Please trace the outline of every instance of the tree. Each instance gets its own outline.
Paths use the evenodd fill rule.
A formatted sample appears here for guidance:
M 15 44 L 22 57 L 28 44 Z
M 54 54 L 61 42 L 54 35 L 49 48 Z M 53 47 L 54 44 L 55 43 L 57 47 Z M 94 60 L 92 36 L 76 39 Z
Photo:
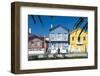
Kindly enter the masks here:
M 75 29 L 79 28 L 82 23 L 83 23 L 84 19 L 85 18 L 80 17 L 75 24 L 73 28 L 74 29 Z

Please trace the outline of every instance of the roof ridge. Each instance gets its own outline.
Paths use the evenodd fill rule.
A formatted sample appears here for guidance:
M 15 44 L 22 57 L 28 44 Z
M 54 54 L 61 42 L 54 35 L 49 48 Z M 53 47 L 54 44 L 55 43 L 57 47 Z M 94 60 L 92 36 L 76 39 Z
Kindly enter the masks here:
M 79 27 L 76 29 L 71 31 L 70 33 L 72 33 L 78 30 L 78 29 L 82 30 L 83 29 Z M 87 32 L 83 30 L 86 34 Z
M 59 27 L 65 28 L 64 29 L 69 31 L 69 29 L 61 25 L 56 25 L 58 26 L 54 26 L 54 27 L 49 29 L 49 31 L 51 31 Z

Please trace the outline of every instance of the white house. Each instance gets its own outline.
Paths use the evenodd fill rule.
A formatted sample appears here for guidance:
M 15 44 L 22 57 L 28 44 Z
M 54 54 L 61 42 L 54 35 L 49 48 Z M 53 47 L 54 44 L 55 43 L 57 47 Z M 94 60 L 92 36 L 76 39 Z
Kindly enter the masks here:
M 61 25 L 59 25 L 54 27 L 52 26 L 49 30 L 49 47 L 48 47 L 51 53 L 67 53 L 68 52 L 69 38 L 68 40 L 69 36 L 69 30 Z

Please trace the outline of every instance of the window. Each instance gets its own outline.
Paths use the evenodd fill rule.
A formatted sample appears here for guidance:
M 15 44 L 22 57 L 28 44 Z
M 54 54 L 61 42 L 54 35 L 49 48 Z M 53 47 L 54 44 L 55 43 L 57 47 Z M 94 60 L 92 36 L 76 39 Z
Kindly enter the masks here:
M 37 46 L 37 41 L 35 41 L 34 44 L 34 46 Z
M 54 37 L 52 37 L 51 40 L 54 40 Z
M 37 45 L 38 46 L 42 45 L 41 44 L 38 40 Z
M 32 42 L 31 40 L 31 44 L 34 44 L 33 40 Z
M 50 34 L 50 39 L 53 40 L 55 39 L 55 34 L 53 33 Z
M 72 41 L 74 41 L 74 35 L 72 38 Z
M 60 33 L 58 33 L 58 40 L 61 40 L 62 38 L 62 34 Z
M 60 33 L 58 33 L 58 36 L 62 36 L 62 34 Z
M 68 33 L 63 33 L 66 35 Z
M 80 37 L 78 37 L 78 42 L 80 42 Z
M 84 35 L 83 40 L 86 40 L 86 37 Z
M 52 42 L 51 46 L 54 51 L 55 48 L 55 44 L 53 43 Z
M 68 44 L 67 43 L 63 43 L 62 46 L 63 46 L 62 49 L 66 50 L 68 48 Z

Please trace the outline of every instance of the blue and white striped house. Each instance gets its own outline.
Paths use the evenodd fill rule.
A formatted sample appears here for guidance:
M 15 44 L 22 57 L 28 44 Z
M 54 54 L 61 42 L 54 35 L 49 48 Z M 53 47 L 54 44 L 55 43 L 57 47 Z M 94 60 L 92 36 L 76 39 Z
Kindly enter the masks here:
M 61 25 L 57 25 L 59 26 L 51 27 L 49 30 L 49 48 L 52 54 L 53 53 L 67 53 L 68 52 L 69 38 L 69 30 Z

